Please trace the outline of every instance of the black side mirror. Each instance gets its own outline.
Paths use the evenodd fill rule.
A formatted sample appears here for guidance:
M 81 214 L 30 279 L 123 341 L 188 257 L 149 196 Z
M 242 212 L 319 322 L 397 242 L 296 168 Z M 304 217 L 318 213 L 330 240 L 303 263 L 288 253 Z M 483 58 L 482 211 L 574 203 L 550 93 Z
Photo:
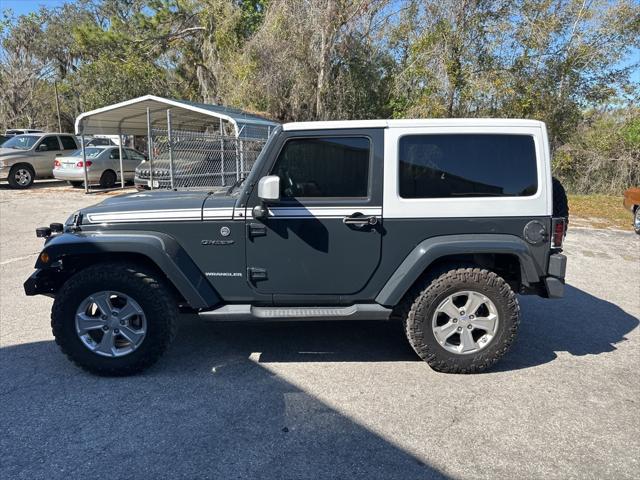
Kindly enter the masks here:
M 268 217 L 268 209 L 262 204 L 260 204 L 255 206 L 252 210 L 252 214 L 254 218 L 259 220 L 264 219 Z
M 37 151 L 47 151 L 48 149 L 48 148 L 46 144 L 42 144 L 38 146 Z

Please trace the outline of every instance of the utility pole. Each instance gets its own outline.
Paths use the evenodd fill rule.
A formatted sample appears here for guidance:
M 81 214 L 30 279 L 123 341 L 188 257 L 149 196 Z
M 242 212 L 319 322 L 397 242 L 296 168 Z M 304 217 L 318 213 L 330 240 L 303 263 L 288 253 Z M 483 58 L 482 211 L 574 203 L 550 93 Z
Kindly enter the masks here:
M 62 132 L 61 124 L 61 120 L 59 102 L 57 85 L 57 81 L 54 81 L 55 96 L 56 104 L 57 115 L 58 125 L 58 132 Z

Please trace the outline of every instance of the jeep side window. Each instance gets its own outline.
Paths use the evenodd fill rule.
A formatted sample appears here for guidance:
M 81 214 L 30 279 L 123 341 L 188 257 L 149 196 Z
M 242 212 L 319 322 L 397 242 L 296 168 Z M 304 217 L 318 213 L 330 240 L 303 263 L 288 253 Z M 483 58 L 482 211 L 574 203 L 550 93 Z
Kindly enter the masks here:
M 278 158 L 271 174 L 280 176 L 281 199 L 299 198 L 368 197 L 368 179 L 370 156 L 370 143 L 368 138 L 360 137 L 320 137 L 295 139 L 288 140 Z
M 537 192 L 537 168 L 535 148 L 533 137 L 529 135 L 486 134 L 428 134 L 424 135 L 409 135 L 401 138 L 399 144 L 399 186 L 400 196 L 404 198 L 440 198 L 502 196 L 531 196 Z

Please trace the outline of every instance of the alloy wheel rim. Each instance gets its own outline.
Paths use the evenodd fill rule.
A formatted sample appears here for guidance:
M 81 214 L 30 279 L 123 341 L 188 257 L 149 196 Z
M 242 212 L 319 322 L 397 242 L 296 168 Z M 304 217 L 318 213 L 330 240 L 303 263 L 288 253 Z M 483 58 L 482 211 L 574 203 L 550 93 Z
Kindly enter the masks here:
M 640 230 L 640 208 L 639 206 L 636 210 L 634 218 L 634 225 L 635 229 Z
M 15 174 L 14 177 L 17 183 L 22 186 L 27 185 L 31 182 L 31 176 L 30 172 L 26 169 L 18 169 Z
M 463 355 L 475 353 L 487 347 L 495 337 L 499 323 L 499 316 L 495 304 L 487 297 L 479 292 L 471 291 L 459 291 L 448 296 L 437 306 L 432 318 L 432 331 L 437 342 L 446 350 L 454 354 Z
M 76 332 L 83 345 L 95 354 L 108 357 L 119 357 L 127 355 L 136 350 L 143 343 L 147 330 L 147 323 L 145 314 L 139 304 L 131 297 L 120 292 L 112 291 L 100 291 L 90 295 L 81 302 L 76 311 L 75 320 Z

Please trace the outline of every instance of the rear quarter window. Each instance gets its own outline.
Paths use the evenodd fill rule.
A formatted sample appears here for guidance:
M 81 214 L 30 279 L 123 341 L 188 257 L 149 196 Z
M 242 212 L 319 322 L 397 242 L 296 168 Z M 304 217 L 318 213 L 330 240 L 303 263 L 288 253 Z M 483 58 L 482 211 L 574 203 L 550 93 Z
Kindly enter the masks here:
M 468 197 L 491 197 L 495 196 L 518 197 L 534 195 L 537 191 L 537 168 L 535 146 L 532 135 L 484 134 L 426 134 L 424 135 L 408 135 L 401 138 L 399 144 L 399 193 L 402 198 L 445 198 Z
M 75 139 L 70 136 L 59 136 L 60 140 L 62 144 L 64 150 L 76 150 L 78 147 L 75 141 Z

